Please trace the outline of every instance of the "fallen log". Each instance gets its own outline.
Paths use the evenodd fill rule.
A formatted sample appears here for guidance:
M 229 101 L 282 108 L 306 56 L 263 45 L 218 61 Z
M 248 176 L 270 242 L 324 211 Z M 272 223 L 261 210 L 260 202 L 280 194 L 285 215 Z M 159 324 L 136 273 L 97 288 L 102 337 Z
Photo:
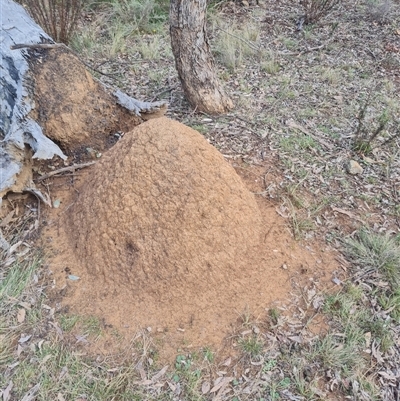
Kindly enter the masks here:
M 164 114 L 167 105 L 163 102 L 148 103 L 136 100 L 118 89 L 107 87 L 92 77 L 85 65 L 67 46 L 55 42 L 32 20 L 23 7 L 11 0 L 1 0 L 2 14 L 0 20 L 0 170 L 0 202 L 4 195 L 10 191 L 18 192 L 35 190 L 32 169 L 35 158 L 44 160 L 58 157 L 64 160 L 73 155 L 75 150 L 84 148 L 87 143 L 101 152 L 109 146 L 111 136 L 120 131 L 129 130 L 151 116 Z

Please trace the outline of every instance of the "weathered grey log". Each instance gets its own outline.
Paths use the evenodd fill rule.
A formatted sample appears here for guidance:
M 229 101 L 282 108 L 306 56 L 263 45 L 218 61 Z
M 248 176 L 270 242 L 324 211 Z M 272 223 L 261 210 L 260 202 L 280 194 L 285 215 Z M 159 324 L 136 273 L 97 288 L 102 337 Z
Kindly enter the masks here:
M 16 43 L 39 43 L 43 41 L 51 42 L 51 38 L 30 18 L 21 6 L 9 0 L 1 0 L 0 59 L 0 199 L 6 191 L 16 185 L 18 175 L 20 175 L 30 157 L 29 151 L 26 146 L 33 150 L 33 158 L 50 159 L 56 155 L 66 160 L 66 157 L 58 146 L 44 135 L 40 126 L 32 119 L 28 115 L 34 107 L 33 100 L 30 94 L 29 64 L 26 58 L 26 50 L 11 51 L 10 47 Z M 23 189 L 29 182 L 21 183 L 19 190 Z
M 22 6 L 10 0 L 0 0 L 0 201 L 7 192 L 37 191 L 32 179 L 32 159 L 50 159 L 56 156 L 64 159 L 68 158 L 57 144 L 61 144 L 66 149 L 71 151 L 75 140 L 83 140 L 75 146 L 82 146 L 85 140 L 93 139 L 94 133 L 99 132 L 99 125 L 108 131 L 122 129 L 132 128 L 140 122 L 141 113 L 145 114 L 165 112 L 166 102 L 147 103 L 138 101 L 118 90 L 107 88 L 96 82 L 84 71 L 84 64 L 64 45 L 55 43 L 31 18 Z M 84 83 L 87 87 L 81 97 L 82 104 L 75 104 L 74 91 L 74 83 L 78 86 Z M 69 117 L 69 121 L 65 121 L 65 109 L 73 109 Z M 83 138 L 76 138 L 76 132 L 83 132 Z M 103 115 L 107 107 L 109 112 L 107 116 Z M 128 115 L 135 115 L 135 121 Z M 57 104 L 60 98 L 63 103 Z M 50 66 L 46 70 L 46 62 Z M 99 144 L 102 139 L 97 138 Z

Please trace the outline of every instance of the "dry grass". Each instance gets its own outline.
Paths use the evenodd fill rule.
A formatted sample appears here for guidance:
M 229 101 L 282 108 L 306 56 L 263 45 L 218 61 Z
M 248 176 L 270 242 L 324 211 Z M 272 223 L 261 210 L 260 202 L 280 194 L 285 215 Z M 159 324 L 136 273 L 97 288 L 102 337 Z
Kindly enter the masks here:
M 334 7 L 340 4 L 340 0 L 301 0 L 301 4 L 303 8 L 304 12 L 304 24 L 312 24 L 318 22 L 322 18 L 328 15 L 332 11 Z
M 68 44 L 75 31 L 78 20 L 80 18 L 82 9 L 84 4 L 82 0 L 25 0 L 24 2 L 35 21 L 56 41 Z

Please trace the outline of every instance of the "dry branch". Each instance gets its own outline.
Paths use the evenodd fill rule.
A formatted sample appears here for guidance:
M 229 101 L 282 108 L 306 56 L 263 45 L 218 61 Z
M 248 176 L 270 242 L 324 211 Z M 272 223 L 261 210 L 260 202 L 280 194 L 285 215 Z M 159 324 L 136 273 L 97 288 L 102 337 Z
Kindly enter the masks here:
M 76 164 L 69 166 L 56 170 L 53 171 L 43 175 L 37 179 L 35 181 L 40 182 L 53 176 L 66 172 L 73 172 L 79 169 L 85 168 L 90 166 L 96 163 L 95 161 L 91 162 L 79 164 Z

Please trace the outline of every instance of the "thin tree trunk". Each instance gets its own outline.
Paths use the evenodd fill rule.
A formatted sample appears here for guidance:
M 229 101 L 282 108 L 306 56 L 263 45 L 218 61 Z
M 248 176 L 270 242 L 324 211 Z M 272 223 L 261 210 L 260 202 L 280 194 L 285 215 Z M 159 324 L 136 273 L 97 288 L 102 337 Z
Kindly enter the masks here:
M 216 75 L 214 61 L 211 54 L 206 34 L 205 23 L 206 0 L 171 0 L 170 7 L 170 28 L 172 48 L 179 77 L 181 81 L 185 95 L 190 104 L 199 111 L 201 111 L 211 114 L 221 114 L 226 112 L 233 108 L 233 104 L 231 100 L 224 91 Z

